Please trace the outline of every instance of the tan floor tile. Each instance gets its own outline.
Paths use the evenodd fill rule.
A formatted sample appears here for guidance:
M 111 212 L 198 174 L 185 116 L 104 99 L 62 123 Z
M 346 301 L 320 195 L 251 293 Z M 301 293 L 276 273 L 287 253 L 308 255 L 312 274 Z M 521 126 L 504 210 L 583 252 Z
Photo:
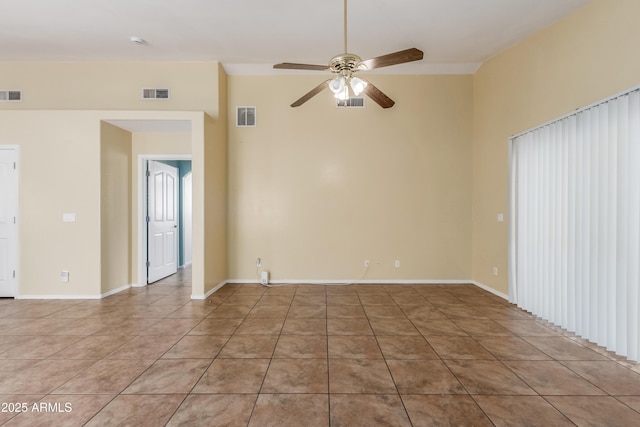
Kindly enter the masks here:
M 314 318 L 325 319 L 327 316 L 327 309 L 326 305 L 300 305 L 294 306 L 292 305 L 288 313 L 287 318 Z
M 7 360 L 2 360 L 0 363 L 0 382 L 4 379 L 17 374 L 36 363 L 37 361 L 26 359 L 22 360 L 18 359 L 9 359 Z
M 9 421 L 5 426 L 43 427 L 58 426 L 78 426 L 82 425 L 88 421 L 107 404 L 115 397 L 111 395 L 102 395 L 80 396 L 76 395 L 64 396 L 50 396 L 43 397 L 36 405 L 41 410 L 37 410 L 32 406 L 28 412 L 22 413 Z
M 640 414 L 621 403 L 612 397 L 606 396 L 554 396 L 545 398 L 564 414 L 574 423 L 580 426 L 635 426 L 640 425 Z
M 292 335 L 282 335 L 278 340 L 276 348 L 273 357 L 276 358 L 311 358 L 318 359 L 327 357 L 327 336 L 314 336 Z
M 220 319 L 208 318 L 204 319 L 197 325 L 189 331 L 188 335 L 224 335 L 229 336 L 233 334 L 244 319 L 243 317 L 229 318 Z
M 169 419 L 184 399 L 185 395 L 119 395 L 105 407 L 93 418 L 85 425 L 89 427 L 136 426 L 146 425 L 151 426 L 158 426 L 166 424 Z
M 154 360 L 109 360 L 105 359 L 97 362 L 93 365 L 84 370 L 56 389 L 53 393 L 58 394 L 116 394 L 120 393 L 151 365 L 153 364 Z
M 371 326 L 376 336 L 385 335 L 421 335 L 418 331 L 408 319 L 404 318 L 399 318 L 383 319 L 375 318 L 370 320 Z
M 528 319 L 526 320 L 510 319 L 508 320 L 496 320 L 497 323 L 509 330 L 516 335 L 521 336 L 557 336 L 558 334 L 552 330 L 542 325 L 535 320 Z
M 382 354 L 374 336 L 328 336 L 328 352 L 329 358 L 347 358 L 356 359 L 383 358 Z
M 371 319 L 376 318 L 388 319 L 389 318 L 406 318 L 406 316 L 402 310 L 398 307 L 394 305 L 369 305 L 364 307 L 367 317 Z
M 414 318 L 413 317 L 412 322 L 423 336 L 428 338 L 431 336 L 468 336 L 468 334 L 458 327 L 455 323 L 450 320 L 425 320 Z
M 328 393 L 328 370 L 327 359 L 272 359 L 260 393 Z
M 448 395 L 444 396 L 432 395 L 403 395 L 401 397 L 409 415 L 410 419 L 414 426 L 466 426 L 489 427 L 493 425 L 484 413 L 472 398 L 467 395 Z
M 327 323 L 326 319 L 315 319 L 293 318 L 288 318 L 285 323 L 281 333 L 289 335 L 327 335 Z
M 386 360 L 400 394 L 466 394 L 465 390 L 460 383 L 443 362 L 439 360 Z
M 101 359 L 124 345 L 134 337 L 130 336 L 105 335 L 94 335 L 83 338 L 79 341 L 52 355 L 51 358 L 56 359 Z
M 247 318 L 268 318 L 285 319 L 288 313 L 290 306 L 264 305 L 256 305 L 248 314 Z
M 179 341 L 168 351 L 162 356 L 162 359 L 168 359 L 181 358 L 196 359 L 198 358 L 211 359 L 215 358 L 227 342 L 228 338 L 225 336 L 213 335 L 215 336 L 197 335 L 190 335 L 184 337 Z
M 152 326 L 140 332 L 140 335 L 185 335 L 195 326 L 200 322 L 200 319 L 186 318 L 188 319 L 163 319 L 159 320 Z
M 332 319 L 366 319 L 366 315 L 364 310 L 362 306 L 356 305 L 331 305 L 327 307 L 327 318 Z
M 326 305 L 326 296 L 324 295 L 306 294 L 302 294 L 296 293 L 292 301 L 292 306 L 319 306 Z
M 293 300 L 293 294 L 289 295 L 274 295 L 264 294 L 256 304 L 258 306 L 282 306 L 289 307 Z
M 330 335 L 373 335 L 373 331 L 368 320 L 365 318 L 360 319 L 356 318 L 355 319 L 345 318 L 329 318 L 327 321 L 327 333 Z
M 410 320 L 417 320 L 425 322 L 433 320 L 447 320 L 446 316 L 432 305 L 428 303 L 422 305 L 402 305 L 401 309 Z
M 553 406 L 539 396 L 475 396 L 477 403 L 489 417 L 496 426 L 538 426 L 542 427 L 551 426 L 573 426 L 573 423 Z
M 0 354 L 0 359 L 45 359 L 58 352 L 83 339 L 83 336 L 45 336 L 40 337 L 36 340 L 29 340 L 20 345 L 14 347 Z
M 387 295 L 375 295 L 361 294 L 360 299 L 363 306 L 375 305 L 396 306 L 394 299 Z
M 327 297 L 327 304 L 328 308 L 334 306 L 345 306 L 343 305 L 352 306 L 360 306 L 361 304 L 360 300 L 356 292 L 342 293 L 334 293 L 328 292 Z
M 328 396 L 324 394 L 261 394 L 258 397 L 251 419 L 248 427 L 278 426 L 299 426 L 312 427 L 314 426 L 325 427 L 329 424 L 329 411 Z
M 398 395 L 394 394 L 386 395 L 373 395 L 363 394 L 357 395 L 331 394 L 331 426 L 367 427 L 378 426 L 410 427 L 411 424 L 404 409 L 401 401 Z
M 618 396 L 617 399 L 625 404 L 639 413 L 640 413 L 640 395 L 638 396 Z
M 551 360 L 551 358 L 536 348 L 519 337 L 513 336 L 507 336 L 503 337 L 477 337 L 476 340 L 494 356 L 500 360 Z
M 568 362 L 563 362 L 564 365 L 604 391 L 612 395 L 640 395 L 640 373 L 635 372 L 610 361 L 570 361 Z
M 212 304 L 208 305 L 195 305 L 192 301 L 182 306 L 178 309 L 173 311 L 166 317 L 167 319 L 176 318 L 193 318 L 202 319 L 206 317 L 212 313 L 216 306 Z
M 6 403 L 7 407 L 1 409 L 5 409 L 0 411 L 0 425 L 6 425 L 5 422 L 21 413 L 24 407 L 29 411 L 33 404 L 38 402 L 45 396 L 42 394 L 38 395 L 20 394 L 0 394 L 0 404 Z
M 284 322 L 284 318 L 246 318 L 234 333 L 237 335 L 276 335 L 281 332 Z
M 607 359 L 596 352 L 572 340 L 565 337 L 557 336 L 555 337 L 529 337 L 523 338 L 528 342 L 544 353 L 557 360 L 605 360 Z
M 480 359 L 491 360 L 495 359 L 492 355 L 472 338 L 468 337 L 452 336 L 430 336 L 426 339 L 442 359 Z
M 231 305 L 226 303 L 215 308 L 212 312 L 207 318 L 213 319 L 234 318 L 242 318 L 246 317 L 253 307 L 253 304 L 249 305 Z
M 605 393 L 586 380 L 558 362 L 552 361 L 506 361 L 505 364 L 531 387 L 541 395 L 601 395 Z
M 454 322 L 463 330 L 473 337 L 492 336 L 512 336 L 513 333 L 497 323 L 495 321 L 487 319 L 455 319 Z
M 126 389 L 124 390 L 123 394 L 168 394 L 189 393 L 193 387 L 211 363 L 210 359 L 165 359 L 157 361 L 151 366 Z
M 180 336 L 161 336 L 152 335 L 148 336 L 137 336 L 128 341 L 122 346 L 107 356 L 110 359 L 158 359 L 170 348 L 178 341 L 180 340 Z
M 218 356 L 220 358 L 271 358 L 278 340 L 278 335 L 235 335 L 231 337 Z
M 505 366 L 500 362 L 496 361 L 478 360 L 447 360 L 445 362 L 470 394 L 489 395 L 534 395 L 537 393 L 514 374 Z
M 427 359 L 439 359 L 439 357 L 432 348 L 422 336 L 378 336 L 377 340 L 385 359 L 416 359 L 420 360 Z
M 41 360 L 32 366 L 24 368 L 19 372 L 0 381 L 0 394 L 45 394 L 49 393 L 89 366 L 95 363 L 95 360 Z
M 216 394 L 214 395 L 189 395 L 182 404 L 167 424 L 167 427 L 187 426 L 198 427 L 208 427 L 215 421 L 215 427 L 246 427 L 249 421 L 257 396 L 254 394 Z
M 331 393 L 360 393 L 383 394 L 396 394 L 397 390 L 385 362 L 377 359 L 329 359 L 329 388 Z
M 206 371 L 193 390 L 193 393 L 258 393 L 263 382 L 270 360 L 268 359 L 216 359 Z

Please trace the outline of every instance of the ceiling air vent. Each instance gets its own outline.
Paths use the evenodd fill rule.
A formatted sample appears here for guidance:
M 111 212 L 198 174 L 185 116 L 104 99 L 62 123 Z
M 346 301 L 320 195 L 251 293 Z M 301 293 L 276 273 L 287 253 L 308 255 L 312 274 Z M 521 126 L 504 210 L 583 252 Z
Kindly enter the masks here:
M 256 106 L 242 106 L 240 107 L 236 107 L 236 127 L 256 127 Z
M 0 90 L 0 101 L 21 101 L 22 97 L 21 96 L 21 91 L 19 90 Z
M 339 107 L 356 108 L 364 108 L 364 98 L 362 97 L 352 97 L 346 100 L 337 100 L 337 106 Z
M 142 89 L 143 100 L 144 99 L 168 99 L 169 97 L 169 89 L 151 88 L 144 88 L 146 89 Z

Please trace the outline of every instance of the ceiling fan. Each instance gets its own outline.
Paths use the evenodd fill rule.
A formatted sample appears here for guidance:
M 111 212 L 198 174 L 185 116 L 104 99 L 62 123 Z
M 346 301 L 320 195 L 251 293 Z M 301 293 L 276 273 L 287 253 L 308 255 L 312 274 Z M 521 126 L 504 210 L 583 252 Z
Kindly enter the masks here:
M 383 108 L 390 108 L 396 103 L 367 80 L 356 76 L 359 71 L 370 70 L 419 60 L 423 59 L 423 52 L 415 47 L 366 60 L 362 60 L 359 56 L 348 52 L 347 47 L 347 0 L 344 0 L 344 53 L 335 56 L 330 60 L 328 65 L 317 65 L 293 63 L 282 63 L 274 65 L 274 69 L 286 69 L 320 71 L 329 71 L 337 76 L 323 82 L 294 102 L 290 107 L 298 107 L 328 87 L 337 99 L 345 101 L 349 99 L 352 94 L 356 96 L 364 93 Z

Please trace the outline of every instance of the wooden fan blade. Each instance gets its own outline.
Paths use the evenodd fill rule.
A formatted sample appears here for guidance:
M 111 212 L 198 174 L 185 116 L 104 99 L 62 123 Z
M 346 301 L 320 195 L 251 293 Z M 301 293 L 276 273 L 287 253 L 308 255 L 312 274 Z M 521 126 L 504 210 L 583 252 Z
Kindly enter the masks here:
M 328 83 L 330 79 L 328 79 L 320 84 L 300 98 L 293 103 L 292 102 L 291 107 L 297 107 L 303 104 L 314 96 L 316 95 L 328 87 L 327 83 Z
M 364 93 L 383 108 L 388 108 L 392 107 L 395 103 L 394 101 L 372 84 L 367 80 L 367 85 L 365 89 L 364 88 Z
M 316 65 L 308 64 L 286 63 L 280 63 L 273 66 L 274 69 L 287 69 L 300 70 L 323 71 L 330 69 L 327 65 Z
M 408 49 L 389 54 L 366 60 L 361 62 L 359 66 L 363 66 L 368 70 L 415 61 L 422 60 L 424 55 L 422 51 L 416 48 Z

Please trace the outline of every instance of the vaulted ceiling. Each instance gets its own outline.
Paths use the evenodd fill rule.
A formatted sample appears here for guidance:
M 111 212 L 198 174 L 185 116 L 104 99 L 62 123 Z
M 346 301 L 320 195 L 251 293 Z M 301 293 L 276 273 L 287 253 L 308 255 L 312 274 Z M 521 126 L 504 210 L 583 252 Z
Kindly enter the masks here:
M 220 61 L 230 74 L 273 74 L 272 64 L 284 61 L 325 65 L 329 59 L 343 50 L 343 0 L 0 0 L 0 61 L 97 61 L 101 60 L 180 61 Z M 473 73 L 482 62 L 588 3 L 590 0 L 350 0 L 348 4 L 348 31 L 349 51 L 368 58 L 412 47 L 424 50 L 424 61 L 385 68 L 383 73 Z M 145 43 L 137 44 L 130 41 L 130 37 L 141 37 Z

